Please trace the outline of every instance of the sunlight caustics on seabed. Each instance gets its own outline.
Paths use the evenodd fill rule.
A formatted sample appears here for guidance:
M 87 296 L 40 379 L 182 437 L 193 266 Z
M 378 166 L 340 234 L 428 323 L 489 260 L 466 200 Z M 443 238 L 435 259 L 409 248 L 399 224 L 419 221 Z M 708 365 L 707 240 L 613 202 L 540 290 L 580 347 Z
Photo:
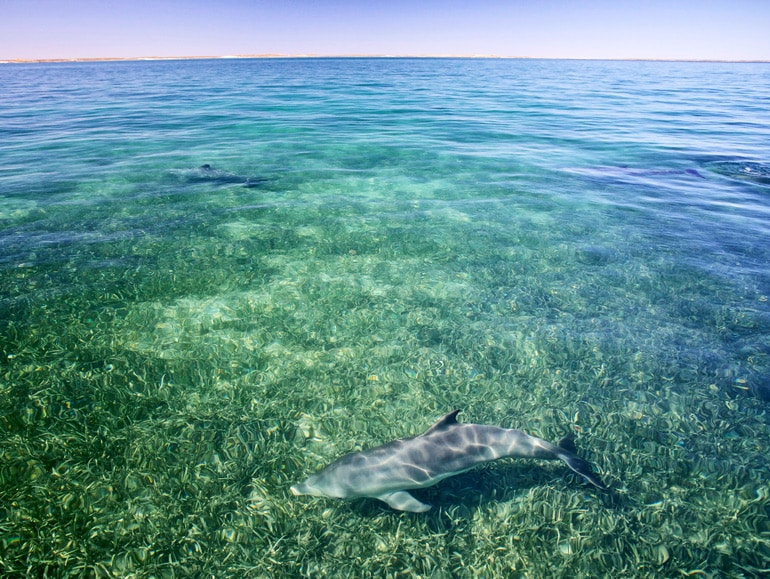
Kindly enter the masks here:
M 770 66 L 755 64 L 385 59 L 270 60 L 7 65 L 0 69 L 0 566 L 4 574 L 185 577 L 196 575 L 397 577 L 751 576 L 770 570 L 769 418 L 770 388 Z M 289 487 L 342 455 L 420 433 L 456 407 L 466 421 L 515 428 L 552 441 L 570 431 L 611 492 L 597 492 L 559 463 L 504 460 L 414 493 L 433 509 L 422 515 L 397 513 L 370 499 L 346 502 L 292 495 Z

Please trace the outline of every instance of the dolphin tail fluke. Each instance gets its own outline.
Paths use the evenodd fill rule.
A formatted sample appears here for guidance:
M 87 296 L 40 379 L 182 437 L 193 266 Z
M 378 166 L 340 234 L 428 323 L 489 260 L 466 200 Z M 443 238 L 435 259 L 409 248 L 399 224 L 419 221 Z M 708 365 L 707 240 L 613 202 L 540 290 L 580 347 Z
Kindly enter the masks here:
M 574 440 L 574 436 L 571 432 L 561 440 L 557 446 L 557 453 L 560 459 L 564 461 L 570 469 L 581 476 L 591 484 L 603 491 L 609 490 L 594 473 L 592 465 L 587 461 L 582 459 L 576 454 L 577 450 Z

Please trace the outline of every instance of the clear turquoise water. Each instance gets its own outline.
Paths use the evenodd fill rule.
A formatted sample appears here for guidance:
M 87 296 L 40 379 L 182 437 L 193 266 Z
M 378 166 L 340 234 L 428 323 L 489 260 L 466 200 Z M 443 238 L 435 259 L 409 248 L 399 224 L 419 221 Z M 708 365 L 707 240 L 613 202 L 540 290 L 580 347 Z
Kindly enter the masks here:
M 122 576 L 522 576 L 752 576 L 770 570 L 770 418 L 770 65 L 754 64 L 478 60 L 320 59 L 146 62 L 5 65 L 0 70 L 0 564 L 4 574 Z M 398 514 L 373 501 L 340 502 L 290 495 L 289 486 L 344 453 L 419 433 L 454 407 L 465 421 L 516 427 L 553 441 L 574 430 L 580 448 L 614 490 L 597 494 L 558 465 L 523 461 L 496 464 L 446 481 L 419 496 L 435 508 L 425 515 Z

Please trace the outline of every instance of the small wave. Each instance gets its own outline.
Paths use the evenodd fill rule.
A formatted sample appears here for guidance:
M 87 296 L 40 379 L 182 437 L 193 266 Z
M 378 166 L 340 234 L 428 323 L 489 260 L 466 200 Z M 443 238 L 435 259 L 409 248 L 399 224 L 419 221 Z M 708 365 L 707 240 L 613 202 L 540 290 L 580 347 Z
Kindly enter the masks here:
M 748 161 L 724 161 L 722 162 L 715 162 L 708 165 L 708 168 L 712 171 L 726 177 L 742 181 L 746 181 L 764 186 L 770 186 L 770 165 L 758 162 Z

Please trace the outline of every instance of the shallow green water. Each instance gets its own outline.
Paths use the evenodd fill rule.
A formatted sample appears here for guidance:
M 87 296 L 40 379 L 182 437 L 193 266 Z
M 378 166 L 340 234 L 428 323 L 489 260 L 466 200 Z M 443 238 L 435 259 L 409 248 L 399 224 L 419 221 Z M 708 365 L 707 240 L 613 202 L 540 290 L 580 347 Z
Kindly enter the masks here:
M 753 576 L 770 570 L 769 420 L 770 376 L 770 159 L 770 68 L 765 65 L 511 61 L 340 59 L 4 66 L 0 75 L 0 286 L 0 569 L 8 575 L 438 577 Z M 463 409 L 460 420 L 519 428 L 552 441 L 573 430 L 582 456 L 591 461 L 613 492 L 597 493 L 559 464 L 528 461 L 497 462 L 415 494 L 435 507 L 424 515 L 398 513 L 375 501 L 342 502 L 290 495 L 289 486 L 345 453 L 420 433 L 454 407 Z

